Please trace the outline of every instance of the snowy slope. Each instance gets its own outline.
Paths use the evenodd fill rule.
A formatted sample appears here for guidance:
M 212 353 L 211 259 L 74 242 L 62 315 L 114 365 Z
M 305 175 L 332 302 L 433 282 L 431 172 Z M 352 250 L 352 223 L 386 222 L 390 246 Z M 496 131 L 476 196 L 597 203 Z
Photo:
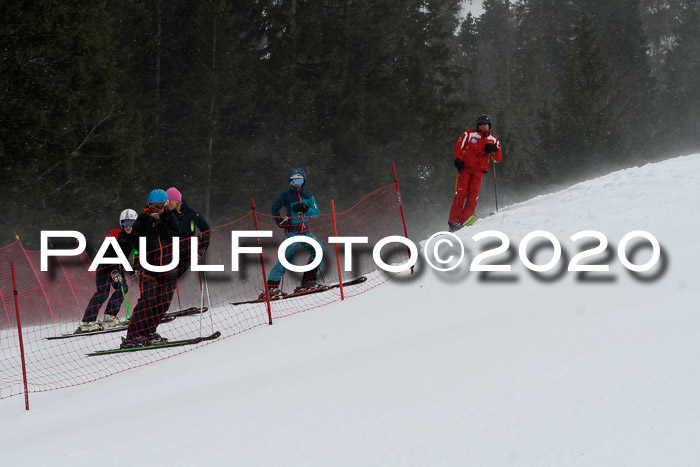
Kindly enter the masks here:
M 450 273 L 433 272 L 421 262 L 415 277 L 404 276 L 343 303 L 297 315 L 168 360 L 79 387 L 31 395 L 32 410 L 25 413 L 21 396 L 0 401 L 0 466 L 127 465 L 353 466 L 496 465 L 700 465 L 696 435 L 700 430 L 700 318 L 698 314 L 700 249 L 695 238 L 700 222 L 700 154 L 617 172 L 512 206 L 458 233 L 466 247 L 467 266 L 483 245 L 470 237 L 484 230 L 501 230 L 511 241 L 515 254 L 495 257 L 496 262 L 511 264 L 513 271 L 483 277 L 462 267 Z M 591 274 L 584 280 L 575 272 L 533 274 L 524 268 L 516 252 L 521 239 L 532 230 L 548 230 L 561 242 L 567 262 L 581 247 L 568 237 L 588 228 L 605 233 L 614 254 L 592 258 L 610 265 L 610 272 Z M 660 265 L 637 278 L 621 265 L 616 252 L 622 235 L 641 228 L 658 238 L 663 252 Z M 531 259 L 541 265 L 551 257 L 551 249 L 544 248 Z M 643 264 L 652 254 L 642 247 L 632 259 Z

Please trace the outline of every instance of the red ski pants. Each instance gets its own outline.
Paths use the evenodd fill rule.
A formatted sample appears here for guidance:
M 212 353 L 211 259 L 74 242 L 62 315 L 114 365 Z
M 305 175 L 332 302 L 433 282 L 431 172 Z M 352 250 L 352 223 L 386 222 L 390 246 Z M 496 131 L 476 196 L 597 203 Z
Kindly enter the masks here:
M 483 171 L 471 171 L 466 169 L 459 172 L 459 178 L 457 184 L 457 191 L 454 197 L 450 212 L 449 223 L 455 222 L 464 223 L 470 216 L 474 214 L 477 204 L 477 200 L 483 176 Z

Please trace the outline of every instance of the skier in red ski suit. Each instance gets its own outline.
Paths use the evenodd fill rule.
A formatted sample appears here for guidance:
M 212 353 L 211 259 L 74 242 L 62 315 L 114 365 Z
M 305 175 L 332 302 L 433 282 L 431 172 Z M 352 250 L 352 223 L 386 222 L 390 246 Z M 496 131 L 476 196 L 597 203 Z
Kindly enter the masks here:
M 457 189 L 453 200 L 448 223 L 450 232 L 456 231 L 462 227 L 470 225 L 476 220 L 475 210 L 483 175 L 489 171 L 489 158 L 492 153 L 495 162 L 500 162 L 502 158 L 501 146 L 498 138 L 491 134 L 491 118 L 487 115 L 480 115 L 477 120 L 477 128 L 469 130 L 462 134 L 454 147 L 454 164 L 458 171 Z

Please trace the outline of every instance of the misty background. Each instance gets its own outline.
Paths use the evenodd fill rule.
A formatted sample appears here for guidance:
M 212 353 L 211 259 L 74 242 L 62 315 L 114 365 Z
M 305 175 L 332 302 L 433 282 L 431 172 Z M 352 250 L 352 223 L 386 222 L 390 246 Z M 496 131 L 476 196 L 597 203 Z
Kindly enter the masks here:
M 119 212 L 126 208 L 141 210 L 151 189 L 177 186 L 191 206 L 203 213 L 213 228 L 249 213 L 251 197 L 263 213 L 286 186 L 289 169 L 302 166 L 309 175 L 307 186 L 327 214 L 332 198 L 341 212 L 376 188 L 393 182 L 390 161 L 396 162 L 410 235 L 416 239 L 446 224 L 455 182 L 452 148 L 463 130 L 474 127 L 478 114 L 490 113 L 505 157 L 497 167 L 499 206 L 612 170 L 700 150 L 700 0 L 485 1 L 480 5 L 459 0 L 340 0 L 84 1 L 68 0 L 4 1 L 0 15 L 0 166 L 1 197 L 0 247 L 20 236 L 26 248 L 39 249 L 39 230 L 80 230 L 96 248 L 109 229 L 117 227 Z M 493 211 L 493 177 L 485 175 L 477 215 Z

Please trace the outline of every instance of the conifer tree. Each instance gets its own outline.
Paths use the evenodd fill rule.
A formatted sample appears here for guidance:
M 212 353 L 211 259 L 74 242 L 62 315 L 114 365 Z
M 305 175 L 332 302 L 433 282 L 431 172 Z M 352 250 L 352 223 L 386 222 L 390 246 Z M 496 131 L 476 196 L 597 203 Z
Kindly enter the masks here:
M 665 129 L 664 136 L 672 147 L 684 152 L 697 151 L 700 147 L 700 97 L 700 86 L 697 81 L 700 74 L 700 22 L 700 4 L 696 1 L 688 3 L 680 18 L 680 25 L 674 46 L 669 54 L 667 69 L 668 81 L 663 94 L 661 109 L 659 113 L 662 117 L 656 120 Z
M 3 203 L 8 212 L 3 221 L 6 232 L 23 225 L 28 234 L 23 236 L 29 245 L 36 245 L 39 229 L 68 227 L 93 232 L 93 218 L 117 211 L 121 190 L 132 174 L 139 143 L 130 138 L 134 122 L 116 93 L 118 76 L 113 59 L 112 27 L 104 1 L 91 2 L 41 0 L 29 3 L 14 1 L 5 2 L 0 17 L 0 34 L 3 45 L 0 73 L 0 151 L 5 178 L 3 193 L 10 195 Z M 18 222 L 9 219 L 23 219 Z

